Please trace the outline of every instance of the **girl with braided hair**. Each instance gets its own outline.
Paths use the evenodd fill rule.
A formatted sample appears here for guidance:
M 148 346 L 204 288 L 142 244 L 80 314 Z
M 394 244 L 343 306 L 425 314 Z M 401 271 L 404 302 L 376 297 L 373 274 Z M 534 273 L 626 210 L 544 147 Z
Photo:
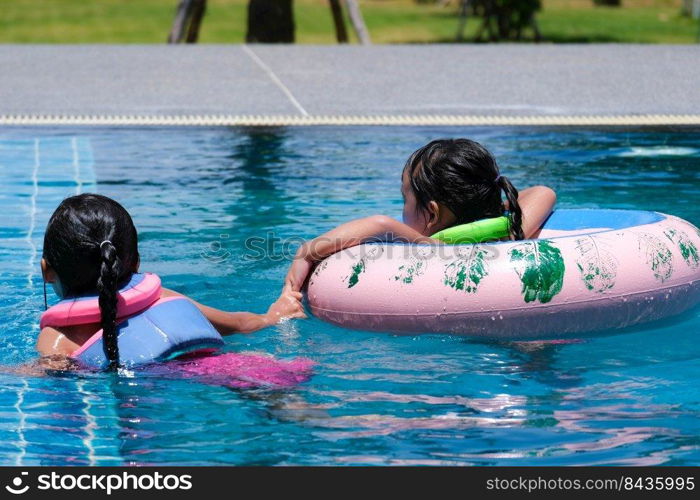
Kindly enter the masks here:
M 178 335 L 186 337 L 191 331 L 210 329 L 215 336 L 239 332 L 251 332 L 276 323 L 283 318 L 304 317 L 299 294 L 287 289 L 265 314 L 255 314 L 247 312 L 225 312 L 188 300 L 176 292 L 160 287 L 160 280 L 154 275 L 138 275 L 140 261 L 137 243 L 137 233 L 130 215 L 119 203 L 107 197 L 95 194 L 83 194 L 68 198 L 62 202 L 50 218 L 45 235 L 41 265 L 44 282 L 52 284 L 58 296 L 63 299 L 60 312 L 51 313 L 51 308 L 42 318 L 42 327 L 37 344 L 38 351 L 44 356 L 71 356 L 85 347 L 101 331 L 101 342 L 106 360 L 103 367 L 113 370 L 120 366 L 120 346 L 118 340 L 120 325 L 156 304 L 167 304 L 158 317 L 149 319 L 158 338 L 162 337 L 164 325 L 172 325 L 183 307 L 194 309 L 183 317 L 194 318 L 192 325 L 175 325 Z M 86 311 L 85 302 L 96 296 L 99 309 L 95 305 L 92 317 Z M 125 295 L 137 296 L 131 307 L 131 313 L 125 312 L 128 306 Z M 209 335 L 209 343 L 221 341 Z M 178 340 L 182 346 L 193 339 Z M 149 294 L 143 291 L 151 284 Z M 50 315 L 53 321 L 44 321 Z

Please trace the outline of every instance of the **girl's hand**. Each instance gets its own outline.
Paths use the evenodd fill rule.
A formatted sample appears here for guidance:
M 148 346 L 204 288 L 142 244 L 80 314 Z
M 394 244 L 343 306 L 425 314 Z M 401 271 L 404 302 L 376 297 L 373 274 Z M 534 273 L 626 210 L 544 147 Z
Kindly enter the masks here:
M 292 290 L 291 286 L 285 286 L 280 297 L 270 307 L 266 315 L 269 324 L 278 324 L 282 319 L 291 318 L 298 318 L 302 319 L 306 318 L 301 300 L 303 295 L 300 292 Z
M 235 333 L 251 333 L 278 323 L 282 318 L 305 318 L 301 301 L 302 294 L 285 287 L 279 299 L 271 305 L 267 313 L 263 314 L 258 314 L 250 312 L 227 312 L 201 304 L 189 298 L 207 318 L 221 335 L 227 335 Z M 163 289 L 161 297 L 184 296 L 171 290 Z
M 304 285 L 313 266 L 312 262 L 307 259 L 303 249 L 303 247 L 295 258 L 291 266 L 285 279 L 284 290 L 286 291 L 299 292 Z

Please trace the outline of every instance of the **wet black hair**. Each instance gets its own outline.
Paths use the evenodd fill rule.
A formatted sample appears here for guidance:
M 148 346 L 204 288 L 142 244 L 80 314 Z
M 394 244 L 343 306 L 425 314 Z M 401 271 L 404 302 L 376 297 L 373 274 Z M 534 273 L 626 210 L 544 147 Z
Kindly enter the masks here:
M 505 210 L 501 192 L 503 191 L 509 206 L 510 230 L 512 237 L 517 240 L 525 239 L 522 228 L 522 212 L 518 202 L 518 191 L 506 177 L 501 175 L 495 159 L 489 151 L 477 142 L 467 139 L 439 139 L 431 142 L 414 152 L 406 162 L 404 169 L 409 178 L 411 188 L 416 198 L 418 207 L 427 209 L 430 201 L 435 201 L 447 207 L 456 217 L 455 225 L 470 223 L 480 219 L 504 216 Z
M 49 220 L 44 239 L 43 256 L 47 263 L 56 273 L 66 297 L 77 296 L 97 292 L 100 311 L 105 355 L 109 361 L 109 368 L 114 371 L 119 365 L 119 355 L 116 324 L 117 314 L 117 291 L 131 276 L 139 261 L 136 230 L 130 215 L 119 203 L 105 196 L 94 194 L 82 194 L 65 199 L 58 207 Z

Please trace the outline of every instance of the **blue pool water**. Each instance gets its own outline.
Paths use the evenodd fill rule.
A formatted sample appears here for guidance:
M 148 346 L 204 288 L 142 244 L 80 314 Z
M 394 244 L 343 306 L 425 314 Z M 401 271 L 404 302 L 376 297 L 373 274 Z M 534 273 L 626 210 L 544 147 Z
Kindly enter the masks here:
M 140 233 L 141 268 L 162 275 L 165 285 L 221 309 L 263 311 L 278 293 L 286 268 L 284 246 L 295 247 L 294 237 L 309 238 L 347 219 L 377 213 L 400 215 L 399 177 L 407 154 L 436 136 L 468 136 L 486 144 L 497 155 L 502 169 L 519 187 L 542 182 L 556 189 L 561 207 L 637 208 L 668 212 L 700 224 L 700 129 L 340 128 L 214 129 L 5 129 L 0 134 L 0 366 L 0 465 L 69 464 L 496 464 L 500 465 L 645 464 L 700 464 L 700 313 L 694 311 L 677 320 L 622 333 L 602 332 L 575 344 L 539 346 L 533 344 L 486 342 L 446 336 L 404 337 L 339 329 L 314 319 L 292 322 L 248 335 L 227 337 L 227 350 L 267 352 L 284 359 L 302 355 L 318 362 L 312 380 L 287 390 L 239 390 L 145 374 L 129 377 L 73 373 L 38 378 L 19 374 L 12 368 L 31 360 L 43 301 L 39 263 L 43 230 L 51 212 L 64 196 L 93 190 L 118 199 L 132 214 Z M 244 243 L 257 235 L 270 241 L 271 254 L 260 260 Z

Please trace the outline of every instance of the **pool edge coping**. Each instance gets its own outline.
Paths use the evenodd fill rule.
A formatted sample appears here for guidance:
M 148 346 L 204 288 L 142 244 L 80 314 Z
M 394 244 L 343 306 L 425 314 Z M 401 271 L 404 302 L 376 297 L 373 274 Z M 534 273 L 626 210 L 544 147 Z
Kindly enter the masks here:
M 365 126 L 369 125 L 386 126 L 627 126 L 700 125 L 700 114 L 634 114 L 600 115 L 437 115 L 430 114 L 410 115 L 249 115 L 224 114 L 5 114 L 0 116 L 0 126 L 92 125 L 113 126 L 252 126 Z

